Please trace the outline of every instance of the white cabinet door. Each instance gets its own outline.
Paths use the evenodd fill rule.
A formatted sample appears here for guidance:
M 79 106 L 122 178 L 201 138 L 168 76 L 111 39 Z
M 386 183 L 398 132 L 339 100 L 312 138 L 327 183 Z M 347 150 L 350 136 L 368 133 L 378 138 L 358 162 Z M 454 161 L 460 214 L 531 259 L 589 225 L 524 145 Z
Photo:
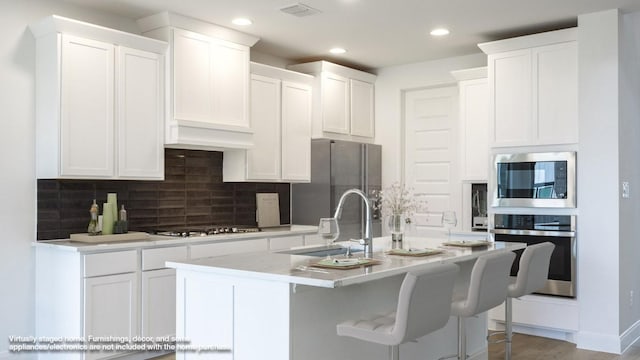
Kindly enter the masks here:
M 281 80 L 257 75 L 251 75 L 251 119 L 254 132 L 254 148 L 247 150 L 247 178 L 254 180 L 279 180 L 281 175 L 281 117 L 280 102 Z
M 62 35 L 61 110 L 61 125 L 60 142 L 61 159 L 60 176 L 85 176 L 110 178 L 114 176 L 114 46 L 103 42 Z
M 531 50 L 527 49 L 489 55 L 488 60 L 489 64 L 490 94 L 490 104 L 491 134 L 491 140 L 494 146 L 514 146 L 530 144 L 533 136 L 532 117 L 532 81 Z
M 173 101 L 174 115 L 175 119 L 208 122 L 213 122 L 213 80 L 211 71 L 213 60 L 210 38 L 199 34 L 174 28 L 173 33 Z
M 349 92 L 349 79 L 329 72 L 323 72 L 321 76 L 321 96 L 322 102 L 321 107 L 323 131 L 344 134 L 348 135 L 350 131 Z
M 173 29 L 173 51 L 174 113 L 174 119 L 198 121 L 211 124 L 226 126 L 237 126 L 249 128 L 248 108 L 249 76 L 249 51 L 248 47 L 221 40 L 215 39 L 196 33 L 179 29 Z
M 350 79 L 351 117 L 351 135 L 373 138 L 374 136 L 374 85 L 370 83 L 353 79 Z
M 84 282 L 84 334 L 85 338 L 91 335 L 95 337 L 102 336 L 115 336 L 132 338 L 139 335 L 138 326 L 139 321 L 138 310 L 138 281 L 137 273 L 122 274 L 88 278 Z M 87 352 L 84 359 L 98 359 L 114 355 L 114 352 Z
M 312 92 L 310 86 L 283 81 L 282 86 L 282 174 L 282 180 L 289 181 L 310 181 L 310 163 L 311 111 L 312 101 L 311 94 Z
M 163 95 L 163 66 L 162 55 L 123 47 L 118 47 L 118 103 L 117 120 L 118 176 L 122 178 L 155 179 L 164 179 L 164 158 L 163 135 L 164 124 Z
M 468 80 L 459 82 L 460 100 L 460 119 L 461 123 L 460 127 L 461 145 L 461 180 L 482 180 L 487 181 L 488 177 L 489 157 L 489 146 L 488 142 L 489 134 L 488 130 L 489 120 L 488 110 L 489 96 L 488 92 L 487 79 L 481 79 Z
M 141 307 L 142 317 L 142 336 L 147 337 L 152 337 L 171 336 L 175 335 L 176 323 L 176 276 L 175 269 L 165 269 L 161 270 L 146 271 L 142 272 L 142 303 Z
M 578 85 L 577 46 L 576 42 L 569 42 L 534 48 L 533 55 L 536 73 L 534 87 L 534 102 L 537 106 L 534 110 L 534 116 L 537 120 L 537 139 L 539 144 L 561 144 L 578 142 L 578 98 L 577 93 Z
M 221 242 L 206 244 L 190 245 L 190 258 L 194 259 L 240 253 L 247 252 L 268 251 L 268 241 L 265 237 L 261 239 L 240 240 L 225 242 Z
M 299 247 L 304 245 L 304 238 L 301 234 L 296 236 L 287 236 L 272 238 L 269 239 L 269 250 L 280 250 L 289 249 L 295 247 Z
M 245 46 L 218 39 L 211 39 L 213 55 L 213 61 L 211 70 L 211 74 L 213 89 L 213 99 L 212 97 L 214 116 L 213 122 L 220 124 L 250 128 L 248 111 L 249 105 L 248 97 L 249 91 L 249 48 Z

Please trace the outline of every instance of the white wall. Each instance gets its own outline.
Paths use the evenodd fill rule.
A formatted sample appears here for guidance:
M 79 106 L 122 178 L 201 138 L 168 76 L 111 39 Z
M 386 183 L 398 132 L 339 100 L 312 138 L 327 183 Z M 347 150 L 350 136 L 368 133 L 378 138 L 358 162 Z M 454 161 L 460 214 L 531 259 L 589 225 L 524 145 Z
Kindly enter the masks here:
M 626 14 L 621 18 L 620 59 L 620 72 L 619 76 L 620 102 L 619 155 L 620 181 L 626 181 L 630 182 L 631 198 L 620 200 L 620 285 L 619 294 L 620 318 L 619 331 L 623 336 L 623 349 L 631 340 L 640 337 L 640 262 L 637 257 L 640 252 L 640 237 L 638 230 L 637 222 L 640 216 L 640 159 L 640 12 L 632 14 Z M 629 294 L 633 291 L 633 299 Z
M 377 71 L 378 75 L 375 86 L 375 142 L 382 145 L 382 185 L 387 186 L 396 181 L 400 181 L 402 174 L 403 150 L 404 144 L 401 144 L 401 133 L 403 129 L 403 115 L 402 111 L 403 95 L 404 91 L 446 85 L 455 85 L 456 81 L 449 72 L 456 70 L 486 66 L 486 55 L 480 52 L 477 54 L 404 65 L 381 68 Z
M 619 232 L 618 145 L 619 126 L 618 101 L 619 94 L 618 79 L 618 18 L 618 10 L 612 10 L 603 12 L 578 16 L 579 105 L 579 133 L 578 198 L 579 214 L 577 227 L 578 241 L 578 276 L 577 293 L 580 309 L 580 330 L 577 337 L 577 346 L 580 348 L 619 353 L 619 304 L 618 300 L 619 286 Z
M 35 334 L 34 323 L 34 259 L 31 244 L 35 239 L 36 225 L 36 190 L 34 148 L 35 134 L 34 130 L 35 42 L 28 28 L 29 24 L 53 13 L 131 32 L 138 32 L 137 26 L 132 20 L 84 10 L 57 0 L 0 0 L 0 32 L 2 36 L 0 43 L 0 118 L 3 140 L 0 144 L 0 216 L 0 228 L 2 232 L 0 258 L 0 359 L 8 358 L 8 337 L 12 335 L 30 336 Z M 22 354 L 26 359 L 35 354 Z M 12 360 L 22 356 L 11 356 Z

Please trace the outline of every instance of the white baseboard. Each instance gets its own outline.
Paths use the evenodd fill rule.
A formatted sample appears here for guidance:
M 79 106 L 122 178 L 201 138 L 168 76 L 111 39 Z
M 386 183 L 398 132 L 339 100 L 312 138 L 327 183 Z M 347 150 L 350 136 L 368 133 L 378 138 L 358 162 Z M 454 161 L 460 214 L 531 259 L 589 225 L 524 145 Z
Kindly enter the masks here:
M 513 332 L 523 334 L 535 336 L 576 343 L 575 334 L 570 332 L 567 332 L 559 330 L 525 326 L 523 325 L 513 324 Z M 490 320 L 489 325 L 489 329 L 495 331 L 504 331 L 504 325 L 502 322 Z
M 577 334 L 577 348 L 586 350 L 604 352 L 615 354 L 621 354 L 621 336 L 583 331 L 579 331 Z
M 640 341 L 640 321 L 637 321 L 624 332 L 620 337 L 620 347 L 623 353 L 631 346 Z

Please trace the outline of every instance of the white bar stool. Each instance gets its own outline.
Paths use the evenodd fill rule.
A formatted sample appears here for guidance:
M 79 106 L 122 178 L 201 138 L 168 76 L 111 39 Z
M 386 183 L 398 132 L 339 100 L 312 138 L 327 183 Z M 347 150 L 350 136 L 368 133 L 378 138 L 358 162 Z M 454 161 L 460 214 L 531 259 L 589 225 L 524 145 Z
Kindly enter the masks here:
M 459 298 L 454 297 L 451 307 L 451 315 L 458 316 L 458 350 L 457 359 L 464 360 L 467 358 L 466 349 L 466 337 L 465 318 L 471 317 L 486 311 L 499 305 L 503 302 L 507 294 L 507 288 L 509 284 L 509 277 L 512 264 L 516 254 L 512 252 L 501 252 L 480 256 L 476 261 L 471 272 L 469 287 L 467 293 Z M 440 358 L 443 359 L 456 357 L 456 355 Z
M 544 287 L 548 274 L 551 255 L 556 245 L 549 242 L 528 246 L 524 251 L 520 259 L 518 273 L 515 282 L 508 286 L 505 304 L 505 360 L 511 360 L 512 330 L 512 302 L 513 298 L 517 298 L 534 292 Z
M 456 275 L 459 269 L 457 265 L 451 264 L 442 264 L 430 267 L 422 271 L 410 272 L 406 274 L 400 289 L 396 311 L 364 320 L 349 320 L 337 325 L 337 334 L 341 336 L 347 336 L 374 343 L 390 346 L 390 359 L 399 360 L 399 345 L 416 339 L 443 327 L 447 323 L 450 316 L 450 303 Z

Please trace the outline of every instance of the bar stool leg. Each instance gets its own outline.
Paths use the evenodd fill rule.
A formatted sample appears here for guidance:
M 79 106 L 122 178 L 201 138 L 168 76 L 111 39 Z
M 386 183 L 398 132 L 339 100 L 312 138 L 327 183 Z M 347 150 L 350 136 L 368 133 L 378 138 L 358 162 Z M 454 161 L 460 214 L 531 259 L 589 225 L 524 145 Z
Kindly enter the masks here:
M 466 348 L 466 334 L 465 319 L 462 317 L 458 317 L 458 342 L 459 340 L 458 347 L 458 359 L 461 360 L 466 360 L 467 355 Z
M 511 360 L 512 342 L 512 335 L 513 337 L 512 328 L 512 298 L 507 297 L 505 304 L 505 360 Z
M 397 345 L 395 346 L 390 346 L 389 349 L 389 358 L 392 360 L 399 360 L 399 346 Z

